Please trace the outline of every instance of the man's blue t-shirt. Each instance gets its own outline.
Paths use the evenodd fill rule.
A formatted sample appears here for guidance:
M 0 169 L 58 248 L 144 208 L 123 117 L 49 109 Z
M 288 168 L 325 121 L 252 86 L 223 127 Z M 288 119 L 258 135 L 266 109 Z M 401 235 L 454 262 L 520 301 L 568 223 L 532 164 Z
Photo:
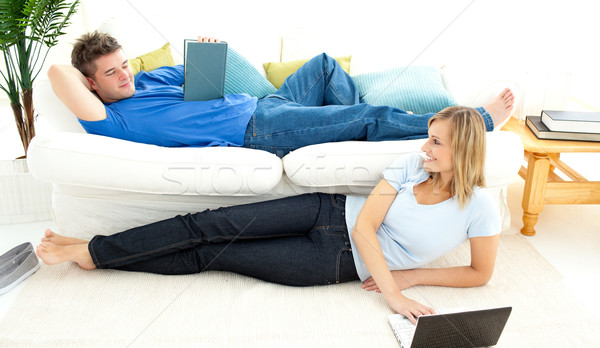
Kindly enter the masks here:
M 243 94 L 230 94 L 221 99 L 206 101 L 183 101 L 183 66 L 179 65 L 172 67 L 164 67 L 148 72 L 142 71 L 134 77 L 136 92 L 132 97 L 105 105 L 107 118 L 99 121 L 89 121 L 79 120 L 87 133 L 107 136 L 137 142 L 169 147 L 190 146 L 194 147 L 217 146 L 242 146 L 247 125 L 256 107 L 257 99 Z

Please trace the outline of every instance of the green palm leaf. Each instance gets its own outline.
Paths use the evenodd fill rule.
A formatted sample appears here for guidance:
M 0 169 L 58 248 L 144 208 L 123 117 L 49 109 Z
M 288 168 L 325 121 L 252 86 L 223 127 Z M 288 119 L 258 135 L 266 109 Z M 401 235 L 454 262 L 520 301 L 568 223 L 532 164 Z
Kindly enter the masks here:
M 2 47 L 5 69 L 0 70 L 0 88 L 8 95 L 14 110 L 20 110 L 21 103 L 18 97 L 22 96 L 25 107 L 25 117 L 15 114 L 15 118 L 25 149 L 34 133 L 33 126 L 33 110 L 31 100 L 33 83 L 42 68 L 50 48 L 57 45 L 59 36 L 64 35 L 64 29 L 70 24 L 69 20 L 76 11 L 79 1 L 51 0 L 0 0 L 0 49 Z

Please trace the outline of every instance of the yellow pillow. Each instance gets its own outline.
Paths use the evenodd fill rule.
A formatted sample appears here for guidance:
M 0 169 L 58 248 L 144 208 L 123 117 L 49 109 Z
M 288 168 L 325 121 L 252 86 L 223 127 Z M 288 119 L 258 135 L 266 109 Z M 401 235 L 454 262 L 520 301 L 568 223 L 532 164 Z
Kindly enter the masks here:
M 129 65 L 132 71 L 134 76 L 142 70 L 141 65 L 142 64 L 140 58 L 136 58 L 134 59 L 129 59 Z
M 157 68 L 164 66 L 173 66 L 175 65 L 174 61 L 170 47 L 170 43 L 167 43 L 158 49 L 140 56 L 134 59 L 129 59 L 129 64 L 134 75 L 141 71 L 151 71 Z
M 305 63 L 311 59 L 303 59 L 305 60 L 300 60 L 285 62 L 276 62 L 264 63 L 263 65 L 267 74 L 267 78 L 276 88 L 280 88 L 284 82 L 287 77 L 295 72 Z M 343 70 L 349 73 L 350 67 L 351 55 L 349 56 L 333 58 L 339 63 Z

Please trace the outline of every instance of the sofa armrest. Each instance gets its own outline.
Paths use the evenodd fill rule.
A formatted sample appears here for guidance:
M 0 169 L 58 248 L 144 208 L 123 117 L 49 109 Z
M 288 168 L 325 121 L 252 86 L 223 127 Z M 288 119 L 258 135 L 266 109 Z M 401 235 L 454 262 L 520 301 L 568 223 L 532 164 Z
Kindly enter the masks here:
M 133 192 L 163 194 L 245 196 L 258 195 L 271 191 L 282 178 L 282 164 L 280 159 L 274 155 L 264 151 L 243 148 L 221 147 L 195 148 L 170 148 L 138 143 L 96 135 L 58 132 L 53 134 L 38 135 L 32 140 L 28 153 L 28 164 L 31 171 L 36 178 L 47 182 Z
M 78 121 L 76 116 L 69 110 L 55 94 L 48 79 L 41 79 L 35 84 L 33 98 L 33 102 L 38 116 L 47 121 L 53 131 L 79 133 L 85 133 L 85 131 Z

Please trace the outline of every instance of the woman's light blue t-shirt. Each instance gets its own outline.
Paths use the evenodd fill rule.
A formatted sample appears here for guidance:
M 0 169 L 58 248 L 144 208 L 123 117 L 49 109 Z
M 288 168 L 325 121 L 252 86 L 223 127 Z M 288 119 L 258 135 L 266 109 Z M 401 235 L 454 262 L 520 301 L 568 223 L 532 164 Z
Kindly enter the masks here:
M 418 204 L 414 195 L 413 187 L 427 179 L 430 174 L 423 169 L 422 160 L 417 154 L 411 154 L 400 158 L 383 172 L 384 179 L 399 192 L 398 193 L 377 233 L 377 237 L 390 270 L 401 270 L 419 268 L 448 253 L 469 238 L 499 234 L 501 230 L 500 217 L 491 197 L 485 189 L 476 187 L 473 195 L 467 205 L 462 210 L 454 197 L 437 204 L 429 205 Z M 346 202 L 346 220 L 349 233 L 361 233 L 353 230 L 358 215 L 367 198 L 362 196 L 348 196 Z M 359 277 L 363 281 L 369 278 L 370 274 L 356 247 L 354 240 L 350 238 L 353 250 L 353 256 Z
M 179 65 L 172 67 L 162 67 L 150 72 L 141 71 L 134 78 L 136 90 L 134 96 L 114 103 L 105 104 L 107 118 L 99 121 L 89 121 L 79 120 L 87 133 L 107 136 L 131 141 L 168 147 L 238 146 L 243 145 L 245 132 L 249 121 L 256 107 L 257 98 L 242 94 L 229 94 L 221 99 L 206 101 L 183 101 L 183 66 Z

